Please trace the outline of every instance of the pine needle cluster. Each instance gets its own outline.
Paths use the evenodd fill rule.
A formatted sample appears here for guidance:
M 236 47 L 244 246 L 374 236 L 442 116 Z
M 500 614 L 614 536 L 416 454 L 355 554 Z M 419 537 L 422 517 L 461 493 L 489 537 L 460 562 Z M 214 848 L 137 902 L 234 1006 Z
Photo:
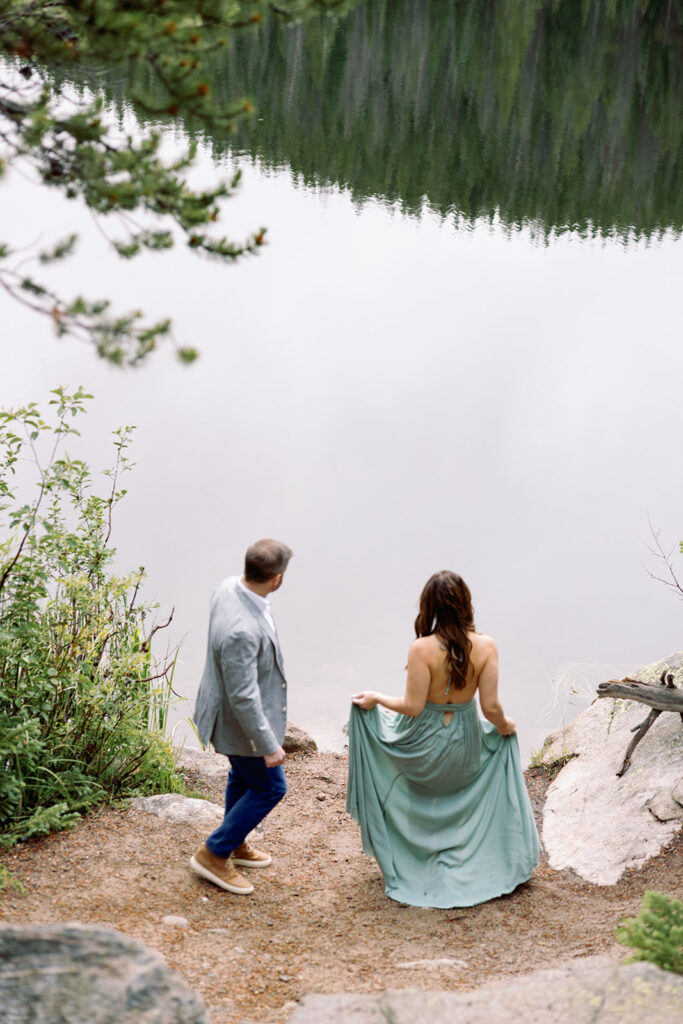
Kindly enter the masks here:
M 165 251 L 180 239 L 193 251 L 226 263 L 259 251 L 266 237 L 263 226 L 244 239 L 231 239 L 220 232 L 221 203 L 236 190 L 240 174 L 204 189 L 191 188 L 187 176 L 197 153 L 196 137 L 180 157 L 163 155 L 164 130 L 179 120 L 209 141 L 217 133 L 230 133 L 255 110 L 249 98 L 218 96 L 207 76 L 207 62 L 225 51 L 231 36 L 249 29 L 268 17 L 295 20 L 318 10 L 343 6 L 347 0 L 155 0 L 0 0 L 0 178 L 13 163 L 29 169 L 42 185 L 57 189 L 70 199 L 80 199 L 98 216 L 100 229 L 120 256 L 129 259 L 144 251 Z M 77 239 L 72 233 L 27 257 L 26 247 L 0 243 L 0 287 L 22 304 L 50 319 L 58 336 L 70 335 L 89 342 L 100 356 L 118 365 L 135 365 L 145 360 L 161 341 L 172 337 L 170 320 L 146 324 L 139 309 L 116 315 L 106 298 L 64 297 L 25 268 L 30 258 L 43 267 L 72 255 Z M 139 120 L 131 127 L 117 125 L 115 113 L 103 99 L 101 72 L 116 69 L 127 104 Z M 175 344 L 179 359 L 190 363 L 198 354 L 192 346 Z M 116 238 L 107 232 L 114 214 Z
M 615 933 L 618 942 L 634 950 L 633 955 L 627 958 L 626 962 L 648 961 L 667 971 L 683 974 L 683 902 L 673 897 L 657 891 L 645 891 L 640 912 L 636 917 L 625 919 Z

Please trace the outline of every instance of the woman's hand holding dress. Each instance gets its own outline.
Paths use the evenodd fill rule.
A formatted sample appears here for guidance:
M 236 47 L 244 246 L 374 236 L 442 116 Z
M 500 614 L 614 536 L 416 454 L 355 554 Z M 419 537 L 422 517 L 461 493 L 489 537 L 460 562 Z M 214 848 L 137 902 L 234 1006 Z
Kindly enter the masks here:
M 503 724 L 499 726 L 496 726 L 497 730 L 501 735 L 505 736 L 512 735 L 516 733 L 516 725 L 514 721 L 506 717 Z
M 363 710 L 370 710 L 378 704 L 378 695 L 372 691 L 365 691 L 352 696 L 352 702 Z

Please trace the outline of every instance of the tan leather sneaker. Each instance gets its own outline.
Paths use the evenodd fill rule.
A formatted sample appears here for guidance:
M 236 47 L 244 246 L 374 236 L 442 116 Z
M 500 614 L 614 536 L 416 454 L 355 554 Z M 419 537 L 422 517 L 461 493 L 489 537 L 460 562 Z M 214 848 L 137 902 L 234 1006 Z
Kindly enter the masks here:
M 190 859 L 190 866 L 192 871 L 225 890 L 234 894 L 241 894 L 246 895 L 252 893 L 254 889 L 253 885 L 238 873 L 231 859 L 217 857 L 203 844 Z
M 233 851 L 230 859 L 233 864 L 245 867 L 261 868 L 269 866 L 272 862 L 271 856 L 266 853 L 255 848 L 246 841 Z

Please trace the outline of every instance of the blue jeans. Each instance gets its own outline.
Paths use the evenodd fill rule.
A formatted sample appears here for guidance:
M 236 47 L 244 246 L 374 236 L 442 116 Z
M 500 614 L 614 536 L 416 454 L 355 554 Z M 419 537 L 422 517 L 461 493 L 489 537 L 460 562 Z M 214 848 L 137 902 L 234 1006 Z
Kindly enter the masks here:
M 263 757 L 228 755 L 231 766 L 225 793 L 225 816 L 222 823 L 206 840 L 206 847 L 216 856 L 226 858 L 239 846 L 258 823 L 263 820 L 272 809 L 284 796 L 287 790 L 285 775 L 281 766 L 268 768 Z

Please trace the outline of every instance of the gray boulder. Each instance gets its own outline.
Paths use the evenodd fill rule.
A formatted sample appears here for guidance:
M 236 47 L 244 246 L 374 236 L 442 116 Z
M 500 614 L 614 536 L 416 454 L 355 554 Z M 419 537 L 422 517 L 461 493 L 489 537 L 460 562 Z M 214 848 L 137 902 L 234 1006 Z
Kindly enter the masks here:
M 564 966 L 498 982 L 467 993 L 408 991 L 391 991 L 375 995 L 311 995 L 304 998 L 289 1020 L 289 1024 L 407 1024 L 428 1020 L 430 1024 L 570 1024 L 676 1024 L 683 1018 L 683 977 L 663 971 L 649 963 L 621 965 L 603 956 L 571 961 Z
M 131 809 L 145 812 L 176 823 L 189 824 L 205 830 L 214 830 L 224 817 L 224 808 L 207 800 L 187 797 L 173 793 L 144 797 L 137 797 L 131 803 Z
M 161 955 L 140 943 L 112 930 L 75 923 L 41 926 L 0 926 L 0 1016 L 4 1024 L 211 1024 L 201 996 L 192 991 L 180 975 L 167 966 Z
M 202 750 L 193 748 L 183 747 L 177 753 L 177 764 L 183 770 L 196 772 L 200 777 L 208 782 L 216 782 L 223 786 L 226 784 L 229 767 L 228 759 L 223 755 L 210 750 Z

